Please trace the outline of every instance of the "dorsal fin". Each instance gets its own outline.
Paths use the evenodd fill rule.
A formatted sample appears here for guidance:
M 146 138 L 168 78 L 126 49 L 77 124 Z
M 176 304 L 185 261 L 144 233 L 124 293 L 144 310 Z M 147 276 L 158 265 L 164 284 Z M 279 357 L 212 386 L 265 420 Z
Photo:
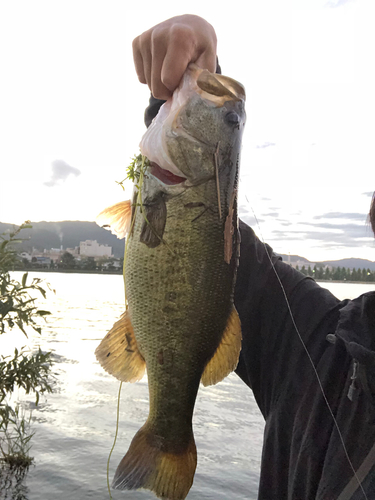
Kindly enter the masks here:
M 96 221 L 97 224 L 102 227 L 107 227 L 110 231 L 121 239 L 124 238 L 129 231 L 130 227 L 131 219 L 131 204 L 130 200 L 120 202 L 105 209 L 97 216 Z

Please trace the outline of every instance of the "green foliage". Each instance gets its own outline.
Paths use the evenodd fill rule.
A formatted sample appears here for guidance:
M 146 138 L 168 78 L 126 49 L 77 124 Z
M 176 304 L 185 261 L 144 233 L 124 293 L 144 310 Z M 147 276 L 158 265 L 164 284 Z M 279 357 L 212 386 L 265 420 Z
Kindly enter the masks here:
M 146 170 L 150 165 L 150 161 L 144 156 L 140 152 L 140 154 L 134 156 L 131 161 L 130 165 L 126 168 L 127 174 L 126 178 L 122 181 L 117 183 L 124 189 L 123 183 L 127 180 L 133 181 L 132 182 L 137 185 L 139 182 L 142 174 L 144 174 Z
M 41 286 L 42 280 L 38 278 L 33 278 L 30 284 L 28 281 L 28 272 L 24 273 L 20 282 L 11 278 L 9 272 L 14 266 L 17 261 L 17 254 L 13 244 L 23 241 L 18 238 L 21 229 L 30 228 L 30 224 L 26 223 L 10 233 L 0 236 L 0 334 L 4 333 L 5 329 L 11 330 L 16 326 L 27 336 L 26 327 L 32 327 L 37 333 L 41 333 L 41 328 L 38 321 L 51 313 L 38 308 L 35 303 L 36 299 L 30 294 L 36 292 L 41 294 L 45 299 L 46 295 L 46 290 Z
M 74 269 L 76 265 L 76 262 L 74 256 L 70 253 L 66 251 L 62 255 L 60 263 L 58 265 L 59 268 L 68 269 Z
M 51 364 L 51 353 L 44 353 L 40 350 L 35 354 L 29 354 L 22 348 L 20 352 L 16 349 L 13 357 L 0 356 L 0 461 L 6 464 L 11 468 L 28 468 L 33 460 L 29 455 L 31 444 L 31 439 L 34 434 L 31 430 L 31 411 L 27 416 L 25 411 L 21 411 L 20 404 L 13 406 L 10 402 L 15 387 L 23 389 L 27 394 L 34 393 L 36 398 L 35 402 L 37 406 L 41 393 L 53 391 L 49 381 L 49 376 Z
M 18 238 L 20 232 L 23 229 L 31 228 L 30 221 L 27 221 L 19 227 L 14 229 L 14 231 L 7 234 L 0 234 L 0 273 L 5 273 L 12 269 L 17 261 L 17 252 L 14 248 L 15 244 L 22 242 L 22 240 Z
M 35 353 L 31 355 L 27 355 L 24 347 L 19 352 L 16 348 L 12 358 L 9 356 L 0 356 L 0 418 L 2 414 L 2 409 L 1 405 L 9 393 L 13 392 L 15 387 L 24 389 L 26 394 L 35 393 L 36 399 L 36 404 L 38 404 L 40 395 L 45 392 L 53 392 L 48 379 L 51 363 L 51 353 L 43 353 L 40 349 Z M 0 430 L 2 423 L 0 419 Z
M 31 353 L 22 348 L 19 352 L 16 348 L 13 357 L 0 355 L 0 452 L 2 456 L 1 460 L 11 467 L 28 467 L 33 459 L 29 457 L 30 443 L 33 434 L 30 430 L 30 423 L 31 413 L 27 420 L 24 413 L 20 412 L 19 405 L 14 406 L 11 402 L 13 393 L 15 388 L 22 388 L 27 394 L 34 393 L 38 405 L 40 394 L 53 391 L 48 379 L 52 362 L 50 353 L 43 353 L 40 349 L 35 353 Z M 35 293 L 39 294 L 45 299 L 46 291 L 38 277 L 28 281 L 28 272 L 24 273 L 20 282 L 10 277 L 10 271 L 16 263 L 17 257 L 14 245 L 21 241 L 18 237 L 22 229 L 31 228 L 28 222 L 8 234 L 0 235 L 0 334 L 7 333 L 16 327 L 26 335 L 29 327 L 41 334 L 40 320 L 44 318 L 51 313 L 37 307 Z
M 32 327 L 37 333 L 41 333 L 41 328 L 39 324 L 38 319 L 46 317 L 50 312 L 38 308 L 35 304 L 36 298 L 30 295 L 30 291 L 38 291 L 45 299 L 46 295 L 45 289 L 41 286 L 42 280 L 38 278 L 33 278 L 30 284 L 27 283 L 28 277 L 27 271 L 22 278 L 21 283 L 12 279 L 8 273 L 0 273 L 0 334 L 4 333 L 6 328 L 11 329 L 16 326 L 27 336 L 26 327 Z
M 92 257 L 87 257 L 87 258 L 83 260 L 81 264 L 81 268 L 84 270 L 96 270 L 97 265 L 96 264 L 95 259 Z
M 307 271 L 304 265 L 300 271 L 305 275 L 312 276 L 317 280 L 351 281 L 368 282 L 375 282 L 375 272 L 368 269 L 354 269 L 346 268 L 338 266 L 331 269 L 330 270 L 328 266 L 326 267 L 321 266 L 318 267 L 315 265 L 312 271 L 309 265 Z M 297 265 L 295 269 L 299 270 Z
M 35 433 L 31 431 L 31 413 L 27 416 L 25 411 L 20 405 L 16 405 L 15 409 L 8 406 L 7 426 L 1 430 L 0 443 L 0 450 L 1 456 L 0 461 L 8 465 L 12 469 L 27 469 L 33 461 L 33 459 L 29 454 L 31 447 L 31 439 Z

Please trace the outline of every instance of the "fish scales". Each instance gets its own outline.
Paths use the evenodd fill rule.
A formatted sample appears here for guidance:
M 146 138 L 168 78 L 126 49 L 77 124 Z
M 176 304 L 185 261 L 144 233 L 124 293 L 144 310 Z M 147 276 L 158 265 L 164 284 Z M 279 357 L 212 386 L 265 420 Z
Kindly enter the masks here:
M 224 260 L 222 248 L 224 237 L 223 225 L 218 216 L 216 185 L 213 179 L 206 183 L 188 190 L 177 198 L 171 198 L 167 204 L 168 216 L 163 237 L 166 243 L 152 249 L 140 242 L 139 235 L 145 221 L 138 207 L 133 234 L 127 250 L 125 272 L 126 294 L 133 326 L 135 330 L 139 349 L 146 361 L 150 396 L 150 418 L 157 417 L 157 412 L 161 412 L 164 418 L 158 418 L 156 426 L 165 427 L 164 437 L 171 436 L 171 448 L 186 431 L 175 417 L 177 408 L 180 415 L 185 415 L 190 423 L 196 394 L 203 369 L 206 363 L 216 350 L 232 307 L 231 299 L 233 291 L 233 273 Z M 202 201 L 213 208 L 199 216 L 203 208 L 184 208 L 187 204 Z M 159 355 L 166 349 L 168 353 L 161 364 Z M 185 397 L 181 397 L 183 388 L 187 388 Z M 180 399 L 178 407 L 174 403 L 175 397 Z
M 127 453 L 118 466 L 113 484 L 118 489 L 148 488 L 164 500 L 184 500 L 192 484 L 197 461 L 192 426 L 193 411 L 200 380 L 205 385 L 218 382 L 236 367 L 241 345 L 240 321 L 233 305 L 234 286 L 239 255 L 239 236 L 237 218 L 237 189 L 241 139 L 245 118 L 244 106 L 245 94 L 242 86 L 230 78 L 212 74 L 190 64 L 178 89 L 162 108 L 141 141 L 141 151 L 149 160 L 133 197 L 133 203 L 120 203 L 102 213 L 122 231 L 128 226 L 129 236 L 126 244 L 124 276 L 127 305 L 126 312 L 102 341 L 96 352 L 99 361 L 106 370 L 121 380 L 135 381 L 140 379 L 147 367 L 150 409 L 147 421 L 134 437 Z M 132 215 L 131 223 L 126 223 L 118 216 L 122 211 L 127 219 Z

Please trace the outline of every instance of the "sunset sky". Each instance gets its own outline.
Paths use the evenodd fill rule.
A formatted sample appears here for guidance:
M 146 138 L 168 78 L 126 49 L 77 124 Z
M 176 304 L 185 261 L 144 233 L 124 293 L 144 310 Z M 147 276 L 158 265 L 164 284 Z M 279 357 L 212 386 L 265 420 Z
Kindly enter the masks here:
M 205 17 L 214 27 L 218 37 L 218 54 L 223 73 L 244 83 L 247 94 L 247 123 L 243 143 L 240 194 L 240 216 L 279 253 L 299 254 L 313 261 L 354 257 L 375 260 L 375 242 L 366 219 L 375 185 L 375 73 L 373 67 L 375 40 L 374 20 L 375 0 L 246 0 L 213 9 L 208 2 L 188 1 L 181 8 L 181 2 L 110 0 L 44 0 L 22 1 L 14 0 L 0 5 L 0 169 L 0 222 L 19 223 L 27 219 L 34 221 L 93 220 L 103 208 L 129 196 L 130 190 L 124 193 L 115 181 L 121 181 L 144 132 L 143 115 L 149 96 L 148 88 L 138 82 L 133 66 L 131 44 L 134 37 L 157 23 L 175 15 L 190 13 Z M 140 8 L 128 8 L 129 3 Z

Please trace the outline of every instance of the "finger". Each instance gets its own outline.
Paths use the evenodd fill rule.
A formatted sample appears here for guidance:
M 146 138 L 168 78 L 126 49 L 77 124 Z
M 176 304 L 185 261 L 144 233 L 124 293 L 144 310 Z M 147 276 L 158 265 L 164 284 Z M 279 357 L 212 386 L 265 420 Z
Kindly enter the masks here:
M 152 59 L 151 78 L 151 88 L 153 96 L 159 99 L 167 100 L 172 94 L 168 88 L 163 84 L 161 74 L 164 58 L 165 60 L 165 51 L 166 53 L 165 43 L 157 37 L 157 33 L 154 34 L 156 35 L 152 37 L 152 48 L 151 55 Z
M 193 38 L 190 30 L 179 26 L 176 26 L 171 32 L 169 42 L 161 70 L 161 82 L 172 92 L 177 88 L 187 67 L 190 62 L 194 62 L 194 57 L 195 47 Z
M 141 75 L 140 81 L 147 84 L 151 90 L 151 73 L 152 57 L 151 53 L 150 42 L 151 35 L 150 30 L 141 35 L 133 42 L 136 46 L 136 50 L 133 54 L 135 64 L 139 64 L 136 67 L 137 75 Z
M 191 57 L 187 54 L 180 54 L 178 58 L 173 55 L 173 51 L 169 52 L 164 60 L 163 65 L 161 71 L 161 80 L 163 85 L 171 94 L 177 88 L 188 66 L 191 61 Z
M 139 37 L 138 37 L 133 40 L 132 46 L 133 50 L 133 57 L 135 68 L 138 78 L 141 83 L 146 84 L 146 78 L 144 72 L 144 65 L 142 55 L 141 55 Z
M 199 56 L 195 62 L 200 68 L 205 69 L 206 69 L 212 73 L 215 73 L 217 65 L 216 50 L 209 49 L 204 52 Z
M 152 58 L 151 51 L 148 47 L 144 47 L 142 51 L 143 67 L 145 78 L 147 84 L 151 91 L 152 90 L 152 86 L 151 88 L 152 82 L 151 78 L 152 66 Z

